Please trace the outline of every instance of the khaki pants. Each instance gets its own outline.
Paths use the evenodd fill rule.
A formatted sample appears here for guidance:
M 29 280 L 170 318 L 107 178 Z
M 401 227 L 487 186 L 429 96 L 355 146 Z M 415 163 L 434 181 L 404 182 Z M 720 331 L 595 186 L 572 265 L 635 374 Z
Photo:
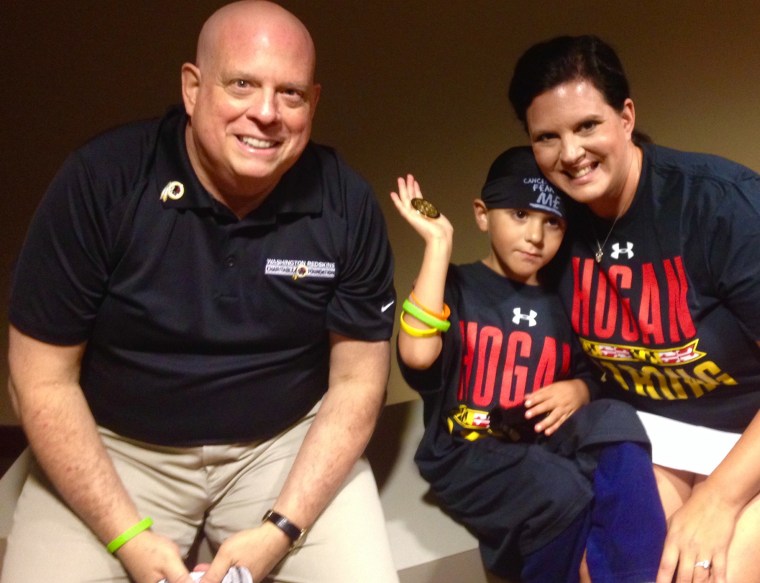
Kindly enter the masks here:
M 174 540 L 187 557 L 202 531 L 213 550 L 233 533 L 258 525 L 264 512 L 272 507 L 314 416 L 314 411 L 295 426 L 269 441 L 255 443 L 181 448 L 154 446 L 126 439 L 101 429 L 101 435 L 119 474 L 129 490 L 141 515 L 154 518 L 153 530 Z M 374 477 L 366 460 L 360 459 L 340 491 L 309 532 L 302 547 L 290 554 L 271 575 L 271 581 L 286 583 L 382 583 L 397 582 Z M 129 580 L 119 561 L 108 553 L 102 544 L 60 499 L 35 464 L 18 501 L 3 567 L 2 583 L 49 583 L 124 582 Z

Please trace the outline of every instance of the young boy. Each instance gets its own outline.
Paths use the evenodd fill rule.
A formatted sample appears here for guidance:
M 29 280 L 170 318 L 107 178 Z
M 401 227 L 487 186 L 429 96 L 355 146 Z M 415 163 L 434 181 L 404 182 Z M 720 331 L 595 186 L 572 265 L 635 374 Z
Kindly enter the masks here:
M 480 230 L 489 236 L 489 252 L 481 262 L 450 266 L 453 225 L 425 199 L 412 175 L 398 179 L 398 193 L 390 193 L 395 207 L 426 242 L 422 264 L 411 294 L 403 303 L 397 355 L 404 378 L 423 398 L 426 429 L 414 461 L 444 509 L 476 535 L 485 567 L 503 577 L 519 577 L 522 582 L 577 581 L 584 552 L 593 582 L 638 583 L 655 579 L 666 526 L 651 470 L 648 440 L 632 408 L 616 400 L 589 400 L 596 387 L 558 298 L 545 280 L 546 267 L 558 252 L 566 229 L 565 200 L 540 174 L 529 147 L 509 148 L 493 162 L 480 198 L 474 201 L 475 220 Z

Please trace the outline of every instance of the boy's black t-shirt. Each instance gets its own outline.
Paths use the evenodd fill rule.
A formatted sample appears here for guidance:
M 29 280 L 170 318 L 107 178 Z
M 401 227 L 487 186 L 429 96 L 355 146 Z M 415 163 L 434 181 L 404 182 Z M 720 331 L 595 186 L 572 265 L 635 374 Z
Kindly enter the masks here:
M 588 504 L 593 495 L 592 482 L 596 446 L 619 441 L 649 442 L 632 408 L 620 402 L 597 401 L 580 409 L 549 439 L 540 439 L 537 444 L 512 443 L 491 437 L 471 441 L 450 430 L 452 414 L 462 407 L 484 414 L 495 406 L 509 407 L 523 402 L 526 395 L 553 382 L 577 377 L 588 381 L 592 394 L 597 390 L 590 370 L 556 292 L 548 288 L 521 284 L 499 275 L 481 262 L 449 267 L 444 297 L 451 310 L 451 327 L 443 337 L 443 348 L 436 362 L 426 370 L 410 369 L 399 358 L 400 370 L 410 386 L 420 392 L 424 402 L 425 431 L 415 457 L 420 472 L 448 511 L 478 535 L 484 560 L 489 565 L 509 563 L 517 549 L 525 556 L 561 533 Z

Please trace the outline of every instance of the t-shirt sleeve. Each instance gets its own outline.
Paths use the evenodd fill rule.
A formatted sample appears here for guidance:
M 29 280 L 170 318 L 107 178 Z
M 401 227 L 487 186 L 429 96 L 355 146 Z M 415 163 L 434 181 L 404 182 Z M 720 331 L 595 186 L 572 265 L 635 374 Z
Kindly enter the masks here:
M 760 176 L 747 170 L 739 180 L 713 185 L 721 191 L 714 199 L 715 205 L 702 211 L 702 221 L 707 227 L 702 229 L 703 249 L 717 295 L 736 316 L 738 320 L 752 338 L 760 341 L 760 312 L 757 308 L 760 303 Z

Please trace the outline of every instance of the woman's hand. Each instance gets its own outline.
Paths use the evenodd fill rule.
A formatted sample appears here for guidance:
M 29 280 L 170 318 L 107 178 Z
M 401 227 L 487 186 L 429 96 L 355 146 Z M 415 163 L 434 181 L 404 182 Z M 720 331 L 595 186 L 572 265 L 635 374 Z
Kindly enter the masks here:
M 760 466 L 757 462 L 757 453 L 760 449 L 760 410 L 730 452 L 708 477 L 694 485 L 688 499 L 671 515 L 656 583 L 693 582 L 728 583 L 727 557 L 729 548 L 739 527 L 742 540 L 743 550 L 731 554 L 731 577 L 745 581 L 756 581 L 757 569 L 753 542 L 758 540 L 758 521 L 752 518 L 760 501 Z M 706 560 L 709 568 L 700 567 Z M 750 518 L 745 520 L 749 508 Z
M 703 482 L 694 486 L 690 497 L 680 509 L 676 511 L 670 519 L 661 562 L 656 583 L 687 582 L 695 582 L 727 583 L 727 558 L 728 550 L 741 509 L 727 503 L 718 492 L 713 491 L 708 482 Z M 708 567 L 699 565 L 706 560 Z

